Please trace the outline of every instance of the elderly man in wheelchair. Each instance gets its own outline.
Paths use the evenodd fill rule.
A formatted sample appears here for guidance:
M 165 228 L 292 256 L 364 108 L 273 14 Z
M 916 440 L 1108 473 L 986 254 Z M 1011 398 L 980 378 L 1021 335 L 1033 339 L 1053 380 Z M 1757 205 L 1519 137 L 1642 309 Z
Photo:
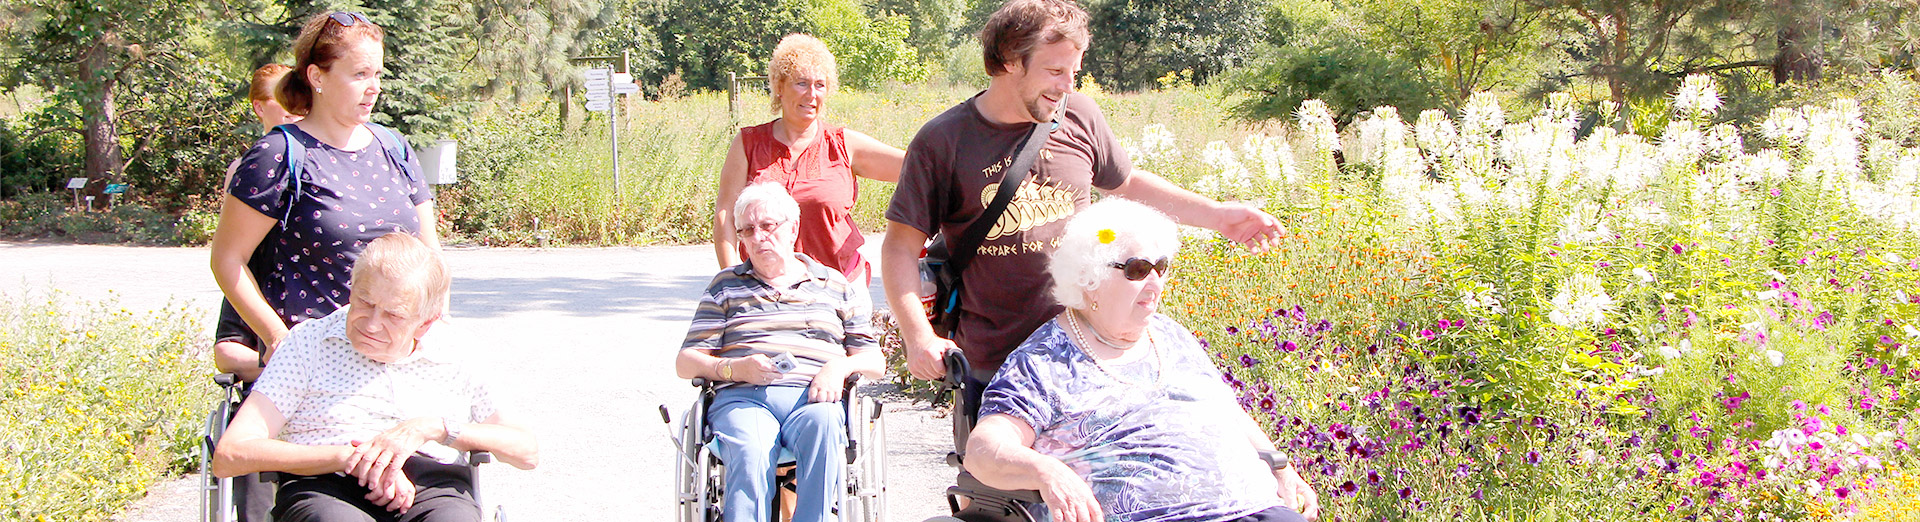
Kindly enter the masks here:
M 537 463 L 537 444 L 531 431 L 514 424 L 494 405 L 486 382 L 461 360 L 461 342 L 451 323 L 443 319 L 449 296 L 450 277 L 438 253 L 417 239 L 397 232 L 372 241 L 353 267 L 351 304 L 325 317 L 304 322 L 290 332 L 219 441 L 210 467 L 220 478 L 256 472 L 279 472 L 280 487 L 272 514 L 277 521 L 385 520 L 418 521 L 477 521 L 481 517 L 463 452 L 484 451 L 517 468 L 532 469 Z
M 970 499 L 968 507 L 953 499 L 954 517 L 965 521 L 1040 519 L 1036 503 L 1043 503 L 1055 522 L 1291 522 L 1318 515 L 1317 495 L 1275 449 L 1269 438 L 1239 405 L 1209 356 L 1189 330 L 1155 311 L 1179 241 L 1176 224 L 1149 206 L 1111 197 L 1084 209 L 1069 222 L 1047 269 L 1056 283 L 1052 296 L 1067 309 L 1030 335 L 1006 360 L 975 404 L 965 398 L 955 424 L 977 421 L 964 441 L 965 454 L 952 458 L 966 469 L 950 496 Z M 957 350 L 949 354 L 949 375 L 967 366 Z
M 699 304 L 676 362 L 678 376 L 711 383 L 705 411 L 689 412 L 689 427 L 704 419 L 708 434 L 686 433 L 683 450 L 702 454 L 708 435 L 724 468 L 723 492 L 714 503 L 728 522 L 762 522 L 773 519 L 777 489 L 773 474 L 783 449 L 793 455 L 796 501 L 790 518 L 797 522 L 830 522 L 841 514 L 849 456 L 849 424 L 866 425 L 852 407 L 849 384 L 856 375 L 878 379 L 885 366 L 871 322 L 871 302 L 865 287 L 849 283 L 841 273 L 795 251 L 799 205 L 780 185 L 767 183 L 748 186 L 735 201 L 737 236 L 747 261 L 716 274 Z M 709 483 L 705 476 L 684 476 L 681 480 Z M 706 502 L 683 494 L 683 513 L 688 502 Z M 707 521 L 712 513 L 699 513 L 692 517 Z

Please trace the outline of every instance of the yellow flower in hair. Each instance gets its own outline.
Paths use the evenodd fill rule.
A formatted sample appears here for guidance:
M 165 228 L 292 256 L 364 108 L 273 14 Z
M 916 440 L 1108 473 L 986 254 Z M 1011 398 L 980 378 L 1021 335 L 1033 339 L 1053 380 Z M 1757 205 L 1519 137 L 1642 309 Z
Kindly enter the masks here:
M 1097 238 L 1101 244 L 1109 244 L 1113 242 L 1116 236 L 1115 232 L 1111 229 L 1102 229 L 1097 232 Z

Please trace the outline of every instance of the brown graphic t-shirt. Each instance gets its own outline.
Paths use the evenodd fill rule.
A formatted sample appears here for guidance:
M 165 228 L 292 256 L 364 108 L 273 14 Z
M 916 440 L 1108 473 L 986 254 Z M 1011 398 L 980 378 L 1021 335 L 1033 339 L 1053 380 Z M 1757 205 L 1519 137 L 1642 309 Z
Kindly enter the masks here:
M 1093 100 L 1076 93 L 1068 95 L 1060 127 L 1053 129 L 1028 178 L 988 234 L 962 276 L 965 284 L 960 301 L 959 325 L 953 337 L 977 370 L 997 369 L 1009 353 L 1033 331 L 1063 310 L 1051 296 L 1052 281 L 1045 267 L 1069 216 L 1089 202 L 1091 186 L 1109 190 L 1119 187 L 1130 175 L 1131 164 Z M 1015 160 L 1016 148 L 1032 129 L 1031 124 L 1000 125 L 989 121 L 976 108 L 977 95 L 925 123 L 908 147 L 900 178 L 886 217 L 930 235 L 945 232 L 951 245 L 980 216 L 996 194 L 1005 170 Z

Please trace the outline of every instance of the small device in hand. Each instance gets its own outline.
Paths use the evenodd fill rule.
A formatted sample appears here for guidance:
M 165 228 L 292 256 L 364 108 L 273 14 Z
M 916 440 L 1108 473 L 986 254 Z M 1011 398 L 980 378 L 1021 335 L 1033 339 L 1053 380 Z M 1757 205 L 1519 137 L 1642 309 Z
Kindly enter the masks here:
M 791 353 L 783 352 L 777 356 L 773 357 L 771 361 L 775 369 L 782 374 L 791 372 L 798 366 Z

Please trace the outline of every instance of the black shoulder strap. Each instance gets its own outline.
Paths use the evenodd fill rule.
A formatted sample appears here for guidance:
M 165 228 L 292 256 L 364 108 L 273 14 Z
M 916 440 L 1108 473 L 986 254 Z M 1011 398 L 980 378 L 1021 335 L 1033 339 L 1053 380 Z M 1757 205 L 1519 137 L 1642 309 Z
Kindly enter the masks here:
M 1053 114 L 1051 122 L 1035 124 L 1028 137 L 1024 140 L 1013 164 L 1005 171 L 994 198 L 985 210 L 969 227 L 956 243 L 948 245 L 948 266 L 956 275 L 965 269 L 988 231 L 1004 213 L 1021 184 L 1028 176 L 1051 131 L 1058 127 L 1066 102 L 1064 97 Z

